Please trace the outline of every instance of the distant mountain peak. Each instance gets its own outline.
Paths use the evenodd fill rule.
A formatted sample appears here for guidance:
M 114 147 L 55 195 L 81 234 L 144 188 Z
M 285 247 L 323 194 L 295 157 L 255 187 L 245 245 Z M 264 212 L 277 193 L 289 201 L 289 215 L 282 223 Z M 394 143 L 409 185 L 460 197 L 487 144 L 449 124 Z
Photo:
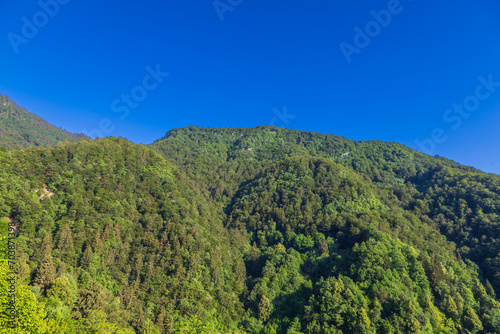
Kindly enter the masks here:
M 52 146 L 62 141 L 67 140 L 70 142 L 75 142 L 84 139 L 91 139 L 83 134 L 77 134 L 66 131 L 49 123 L 42 118 L 30 112 L 16 104 L 10 97 L 0 94 L 0 146 L 8 148 L 25 148 L 33 146 L 38 147 L 43 147 Z

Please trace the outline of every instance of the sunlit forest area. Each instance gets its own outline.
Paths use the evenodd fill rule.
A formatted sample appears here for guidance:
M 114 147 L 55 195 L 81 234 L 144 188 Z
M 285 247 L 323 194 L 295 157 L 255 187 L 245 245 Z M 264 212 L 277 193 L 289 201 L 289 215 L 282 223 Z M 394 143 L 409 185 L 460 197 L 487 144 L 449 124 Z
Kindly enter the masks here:
M 21 333 L 281 333 L 285 334 L 362 333 L 457 333 L 460 328 L 472 333 L 500 333 L 500 304 L 495 295 L 500 292 L 500 217 L 500 176 L 465 167 L 444 158 L 427 156 L 396 143 L 350 140 L 337 136 L 265 126 L 250 129 L 190 127 L 172 130 L 151 145 L 136 145 L 120 137 L 72 142 L 68 139 L 50 147 L 35 147 L 24 142 L 10 143 L 0 150 L 0 211 L 2 260 L 0 264 L 0 314 L 6 315 L 11 307 L 10 282 L 15 281 L 17 325 Z M 13 271 L 7 259 L 9 228 L 13 231 L 16 252 Z M 6 316 L 1 316 L 1 333 L 11 333 Z

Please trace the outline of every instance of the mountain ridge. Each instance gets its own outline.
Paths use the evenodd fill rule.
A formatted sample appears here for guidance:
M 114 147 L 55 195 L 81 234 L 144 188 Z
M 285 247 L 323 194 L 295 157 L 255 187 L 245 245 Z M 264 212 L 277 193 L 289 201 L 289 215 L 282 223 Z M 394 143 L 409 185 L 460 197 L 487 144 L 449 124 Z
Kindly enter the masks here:
M 32 146 L 41 146 L 43 147 L 55 145 L 59 142 L 66 140 L 73 142 L 90 138 L 82 134 L 75 134 L 57 127 L 49 123 L 42 118 L 17 105 L 14 101 L 7 96 L 0 94 L 0 146 L 11 148 L 26 148 Z
M 27 315 L 17 320 L 22 333 L 98 333 L 103 330 L 118 334 L 145 333 L 363 334 L 386 333 L 456 333 L 459 326 L 478 334 L 500 332 L 500 220 L 500 175 L 488 174 L 441 157 L 431 157 L 400 144 L 377 141 L 354 141 L 338 136 L 266 126 L 254 128 L 208 128 L 190 127 L 173 129 L 150 145 L 135 144 L 123 138 L 108 138 L 75 142 L 63 141 L 53 146 L 0 151 L 0 250 L 8 249 L 8 226 L 14 226 L 16 248 L 15 273 L 6 266 L 6 252 L 0 252 L 0 315 L 7 311 L 9 279 L 17 281 L 18 304 Z

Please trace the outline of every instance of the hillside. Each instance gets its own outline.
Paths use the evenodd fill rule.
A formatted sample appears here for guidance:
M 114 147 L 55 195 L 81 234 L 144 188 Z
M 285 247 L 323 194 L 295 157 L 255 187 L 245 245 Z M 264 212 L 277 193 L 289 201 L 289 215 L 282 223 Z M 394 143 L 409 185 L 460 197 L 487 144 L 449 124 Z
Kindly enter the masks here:
M 7 310 L 7 280 L 15 274 L 19 287 L 19 303 L 28 311 L 18 324 L 27 333 L 272 333 L 295 334 L 338 333 L 457 333 L 458 325 L 472 333 L 500 333 L 500 304 L 496 296 L 500 291 L 500 218 L 500 176 L 484 173 L 448 160 L 427 156 L 396 143 L 352 141 L 341 137 L 265 126 L 251 129 L 215 129 L 191 127 L 173 130 L 150 146 L 137 145 L 120 138 L 59 144 L 52 147 L 0 152 L 0 221 L 5 235 L 8 223 L 16 230 L 16 264 L 19 272 L 13 273 L 0 260 L 0 315 Z M 0 248 L 8 247 L 4 238 Z
M 3 224 L 10 223 L 18 228 L 16 260 L 18 282 L 34 286 L 33 291 L 45 308 L 51 333 L 90 333 L 97 328 L 107 327 L 144 329 L 151 325 L 153 319 L 160 328 L 169 328 L 191 314 L 207 317 L 220 312 L 218 319 L 224 324 L 233 322 L 234 314 L 241 314 L 241 306 L 237 297 L 243 285 L 231 272 L 243 264 L 237 247 L 230 249 L 232 238 L 223 226 L 223 212 L 194 189 L 182 173 L 149 148 L 133 144 L 122 139 L 106 139 L 61 145 L 50 148 L 0 152 L 0 162 L 3 168 L 0 174 L 0 215 Z M 35 331 L 32 327 L 28 332 L 44 332 L 43 326 Z
M 59 142 L 66 140 L 70 142 L 75 142 L 84 139 L 91 139 L 83 134 L 76 134 L 68 132 L 48 123 L 40 117 L 29 112 L 25 109 L 17 105 L 9 97 L 0 94 L 0 147 L 12 148 L 45 147 L 52 146 Z
M 432 157 L 415 151 L 399 144 L 376 141 L 353 141 L 337 136 L 265 126 L 251 129 L 229 128 L 214 129 L 194 127 L 170 130 L 164 138 L 156 141 L 153 145 L 157 150 L 176 163 L 210 193 L 212 198 L 224 205 L 229 225 L 235 219 L 234 204 L 238 202 L 242 191 L 259 180 L 260 175 L 267 175 L 269 166 L 292 157 L 319 158 L 345 167 L 377 191 L 378 198 L 383 199 L 390 212 L 400 211 L 400 216 L 409 216 L 413 222 L 405 227 L 400 219 L 383 229 L 385 233 L 392 234 L 429 254 L 440 250 L 443 246 L 432 245 L 433 238 L 426 237 L 414 227 L 415 222 L 433 230 L 451 246 L 453 257 L 460 261 L 466 260 L 478 268 L 484 283 L 499 292 L 500 286 L 500 241 L 499 237 L 500 176 L 481 172 L 473 168 L 463 166 L 442 157 Z M 316 199 L 306 213 L 299 214 L 299 208 L 305 204 L 302 192 L 294 205 L 282 209 L 282 215 L 298 215 L 303 222 L 309 216 L 309 221 L 320 220 L 322 224 L 309 226 L 304 233 L 312 236 L 315 232 L 332 233 L 332 226 L 347 224 L 343 220 L 337 221 L 339 213 L 345 214 L 345 210 L 335 213 L 337 223 L 329 223 L 326 228 L 318 229 L 325 221 L 324 212 L 311 210 L 315 208 L 326 208 L 328 201 Z M 275 186 L 269 185 L 268 189 L 252 190 L 256 205 L 276 205 L 277 197 L 266 197 L 265 193 L 276 193 Z M 264 216 L 260 211 L 253 220 L 278 222 L 280 216 L 268 208 Z M 244 212 L 255 212 L 255 207 L 247 208 Z M 380 209 L 374 208 L 367 211 L 380 213 Z

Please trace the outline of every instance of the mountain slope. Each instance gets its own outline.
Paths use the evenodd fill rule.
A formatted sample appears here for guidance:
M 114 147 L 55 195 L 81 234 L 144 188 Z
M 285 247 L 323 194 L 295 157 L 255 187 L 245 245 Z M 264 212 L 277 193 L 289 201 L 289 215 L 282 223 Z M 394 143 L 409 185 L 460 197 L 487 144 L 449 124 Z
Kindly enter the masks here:
M 354 219 L 366 229 L 364 221 L 373 221 L 384 234 L 402 240 L 408 245 L 425 252 L 434 268 L 423 262 L 429 282 L 433 282 L 439 307 L 447 307 L 446 295 L 439 291 L 438 277 L 442 277 L 439 267 L 447 263 L 468 261 L 493 296 L 500 291 L 500 240 L 498 232 L 500 224 L 500 176 L 481 172 L 473 168 L 462 166 L 445 158 L 428 156 L 396 143 L 352 141 L 336 136 L 264 126 L 252 129 L 228 128 L 216 129 L 192 127 L 172 130 L 163 138 L 151 144 L 210 192 L 213 198 L 224 206 L 228 219 L 227 225 L 248 231 L 259 252 L 265 252 L 276 230 L 284 236 L 288 230 L 313 238 L 317 232 L 336 239 L 341 245 L 343 237 L 359 244 L 371 239 L 360 239 L 360 231 L 353 235 L 351 229 L 363 231 L 361 227 L 349 222 L 354 218 L 341 218 L 359 204 L 359 192 L 349 198 L 342 195 L 342 200 L 347 206 L 330 215 L 324 214 L 329 207 L 337 208 L 338 204 L 327 201 L 320 194 L 310 197 L 310 186 L 286 195 L 296 200 L 284 207 L 277 206 L 284 195 L 275 192 L 279 175 L 268 181 L 276 163 L 286 161 L 289 157 L 322 158 L 345 167 L 364 181 L 375 193 L 377 199 L 390 209 L 391 214 L 381 212 L 380 208 L 369 208 L 369 216 L 377 212 L 378 217 L 367 218 L 366 213 L 356 213 Z M 285 177 L 284 183 L 302 182 L 303 174 Z M 322 176 L 319 183 L 327 183 L 328 177 Z M 318 175 L 312 172 L 311 180 L 318 180 Z M 339 230 L 339 226 L 347 226 L 348 230 Z M 279 224 L 285 218 L 286 224 Z M 437 234 L 438 238 L 430 237 Z
M 267 319 L 267 328 L 275 326 L 284 332 L 283 319 L 295 320 L 306 333 L 454 333 L 454 326 L 449 320 L 453 319 L 471 330 L 479 329 L 479 322 L 473 326 L 465 320 L 467 312 L 500 315 L 500 304 L 487 295 L 478 278 L 475 266 L 461 262 L 455 255 L 453 245 L 431 226 L 422 221 L 413 213 L 394 206 L 390 208 L 391 198 L 351 170 L 322 158 L 301 157 L 287 159 L 270 165 L 254 179 L 244 185 L 237 193 L 229 207 L 228 226 L 248 231 L 250 240 L 260 252 L 249 269 L 250 281 L 246 304 L 260 314 L 259 307 L 255 307 L 264 297 L 272 301 L 273 311 Z M 461 310 L 456 316 L 448 310 L 448 299 L 460 300 Z M 498 330 L 490 319 L 482 318 L 481 326 L 492 332 Z M 477 301 L 464 301 L 466 294 Z
M 148 327 L 169 328 L 193 315 L 216 320 L 218 328 L 227 333 L 236 316 L 242 314 L 242 307 L 237 296 L 244 286 L 232 272 L 243 265 L 240 249 L 223 226 L 223 212 L 195 189 L 182 173 L 154 151 L 142 145 L 135 145 L 120 138 L 61 144 L 48 148 L 0 152 L 0 220 L 3 226 L 8 222 L 18 230 L 16 260 L 18 269 L 17 280 L 32 285 L 41 302 L 45 304 L 52 333 L 92 333 L 111 324 L 124 330 L 131 327 L 140 332 Z
M 151 146 L 137 145 L 118 137 L 23 150 L 0 151 L 0 249 L 6 249 L 7 224 L 15 231 L 17 273 L 0 274 L 0 315 L 6 311 L 7 280 L 14 275 L 24 291 L 32 290 L 33 307 L 27 322 L 34 333 L 238 333 L 314 334 L 325 333 L 456 333 L 458 325 L 473 333 L 500 333 L 500 304 L 496 296 L 498 292 L 500 178 L 441 158 L 430 157 L 395 143 L 351 141 L 340 137 L 268 127 L 249 129 L 201 129 L 195 127 L 174 130 Z
M 151 145 L 175 162 L 195 178 L 206 184 L 216 198 L 215 189 L 219 192 L 232 191 L 228 186 L 235 186 L 259 169 L 263 162 L 280 160 L 294 156 L 311 156 L 327 158 L 345 166 L 349 166 L 366 178 L 372 180 L 380 185 L 403 185 L 407 182 L 417 185 L 430 177 L 430 172 L 439 167 L 445 166 L 467 172 L 477 172 L 475 168 L 462 166 L 448 159 L 432 157 L 413 150 L 400 144 L 377 141 L 355 141 L 337 136 L 304 131 L 298 131 L 266 126 L 254 128 L 204 128 L 190 127 L 170 130 L 165 137 L 157 140 Z M 226 171 L 231 176 L 229 180 L 220 178 Z M 238 163 L 244 160 L 244 164 Z
M 74 134 L 56 127 L 48 123 L 40 117 L 33 114 L 15 104 L 9 97 L 0 94 L 0 146 L 8 148 L 26 148 L 32 146 L 40 146 L 45 147 L 54 145 L 59 142 L 66 140 L 70 142 L 75 142 L 84 139 L 91 139 L 83 134 Z

